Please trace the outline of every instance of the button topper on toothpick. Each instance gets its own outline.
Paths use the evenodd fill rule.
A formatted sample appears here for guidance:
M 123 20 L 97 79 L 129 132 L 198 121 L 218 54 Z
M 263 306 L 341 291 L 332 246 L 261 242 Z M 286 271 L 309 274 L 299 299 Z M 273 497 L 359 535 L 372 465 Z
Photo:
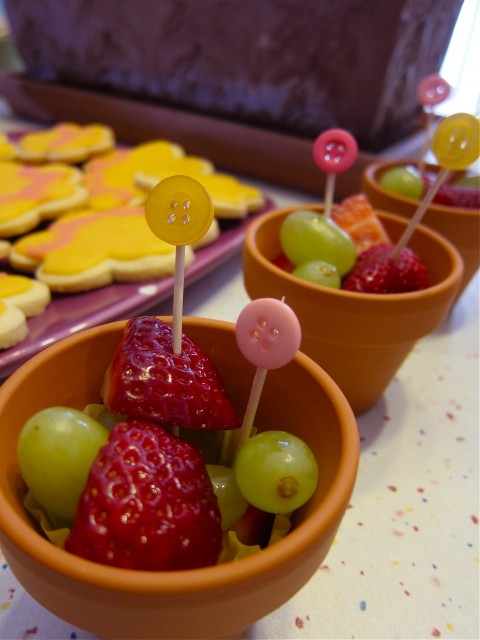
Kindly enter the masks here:
M 301 341 L 301 330 L 299 321 L 293 310 L 282 300 L 271 298 L 261 298 L 248 303 L 241 312 L 236 322 L 236 338 L 239 349 L 245 358 L 257 368 L 254 378 L 242 425 L 236 441 L 236 453 L 249 437 L 265 380 L 267 371 L 279 368 L 291 361 L 299 349 Z
M 432 150 L 441 168 L 435 180 L 426 193 L 418 208 L 391 254 L 391 258 L 395 259 L 403 248 L 408 242 L 414 231 L 440 187 L 454 170 L 465 170 L 480 158 L 480 121 L 470 114 L 460 113 L 445 118 L 438 126 L 433 136 L 432 143 Z
M 205 235 L 212 223 L 214 213 L 212 201 L 207 191 L 199 182 L 189 176 L 175 175 L 163 179 L 149 194 L 145 203 L 145 213 L 147 224 L 156 236 L 162 240 L 176 247 L 173 304 L 173 351 L 176 355 L 181 353 L 181 341 L 183 306 L 185 259 L 185 246 L 195 242 Z
M 423 108 L 426 115 L 425 128 L 425 137 L 419 160 L 419 170 L 421 174 L 424 171 L 425 157 L 430 146 L 431 136 L 431 132 L 433 121 L 433 107 L 446 100 L 449 96 L 451 91 L 451 87 L 442 77 L 437 74 L 431 74 L 420 81 L 417 87 L 417 99 L 419 103 Z
M 315 164 L 323 171 L 327 174 L 324 201 L 324 216 L 330 217 L 334 196 L 334 191 L 336 175 L 346 171 L 355 163 L 358 153 L 358 148 L 356 140 L 348 131 L 341 129 L 330 129 L 325 131 L 316 138 L 313 145 L 313 156 Z

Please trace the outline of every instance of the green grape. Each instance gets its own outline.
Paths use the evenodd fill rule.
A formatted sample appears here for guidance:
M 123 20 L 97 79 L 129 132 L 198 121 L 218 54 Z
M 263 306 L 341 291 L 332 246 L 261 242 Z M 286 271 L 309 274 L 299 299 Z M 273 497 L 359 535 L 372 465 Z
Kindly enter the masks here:
M 116 424 L 126 419 L 126 416 L 113 413 L 103 404 L 90 404 L 85 407 L 83 412 L 90 417 L 94 419 L 100 423 L 109 430 Z
M 341 279 L 336 268 L 334 266 L 322 261 L 313 261 L 300 264 L 292 272 L 292 274 L 301 279 L 323 286 L 340 289 L 341 284 Z
M 461 177 L 452 183 L 456 186 L 462 186 L 464 187 L 480 189 L 480 175 L 467 175 Z
M 379 183 L 385 189 L 393 193 L 417 200 L 421 199 L 424 191 L 424 185 L 420 173 L 416 167 L 412 165 L 407 165 L 392 168 L 387 170 L 380 176 Z
M 222 530 L 224 531 L 228 529 L 238 521 L 245 513 L 248 507 L 248 503 L 243 496 L 238 487 L 232 469 L 221 465 L 207 464 L 206 467 L 213 485 L 215 494 L 217 498 L 222 520 Z
M 354 243 L 348 234 L 344 231 L 331 219 L 320 213 L 307 210 L 298 210 L 286 216 L 282 223 L 280 230 L 280 241 L 283 252 L 292 263 L 297 266 L 303 263 L 321 260 L 335 266 L 340 276 L 346 275 L 354 265 L 356 260 L 356 251 Z
M 27 421 L 20 432 L 17 445 L 18 460 L 23 478 L 35 498 L 53 518 L 71 520 L 75 517 L 78 500 L 85 486 L 91 466 L 99 450 L 108 440 L 109 432 L 104 426 L 84 413 L 71 408 L 61 407 L 53 407 L 38 412 Z
M 235 476 L 239 488 L 246 500 L 259 509 L 272 513 L 283 514 L 292 512 L 310 499 L 316 489 L 318 478 L 318 468 L 316 460 L 311 450 L 303 440 L 284 431 L 267 431 L 258 434 L 247 440 L 238 453 L 234 465 Z

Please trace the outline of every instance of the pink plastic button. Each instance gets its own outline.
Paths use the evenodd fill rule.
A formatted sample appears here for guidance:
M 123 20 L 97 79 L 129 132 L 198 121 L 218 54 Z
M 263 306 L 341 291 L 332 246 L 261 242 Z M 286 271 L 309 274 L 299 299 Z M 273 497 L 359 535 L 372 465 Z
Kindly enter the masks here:
M 238 317 L 236 325 L 236 339 L 240 350 L 245 358 L 256 367 L 264 369 L 276 369 L 288 363 L 295 355 L 300 347 L 301 339 L 301 330 L 299 321 L 293 310 L 282 301 L 272 298 L 261 298 L 248 303 Z
M 349 132 L 342 129 L 329 129 L 318 136 L 313 145 L 313 157 L 316 164 L 323 171 L 330 174 L 337 174 L 348 170 L 354 163 L 357 157 L 358 152 L 358 148 L 356 140 Z
M 424 78 L 419 84 L 417 88 L 417 98 L 419 103 L 423 106 L 434 106 L 442 102 L 447 99 L 450 93 L 451 89 L 450 85 L 442 78 L 437 74 L 433 74 Z

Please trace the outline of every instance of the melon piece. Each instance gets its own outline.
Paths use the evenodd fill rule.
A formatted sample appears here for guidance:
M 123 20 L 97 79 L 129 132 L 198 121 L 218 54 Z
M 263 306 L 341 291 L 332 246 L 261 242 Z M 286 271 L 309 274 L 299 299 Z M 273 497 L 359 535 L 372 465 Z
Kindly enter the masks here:
M 333 221 L 340 227 L 350 235 L 355 246 L 358 255 L 370 247 L 375 245 L 389 243 L 391 241 L 383 225 L 365 195 L 361 194 L 356 194 L 346 198 L 333 207 L 331 216 Z

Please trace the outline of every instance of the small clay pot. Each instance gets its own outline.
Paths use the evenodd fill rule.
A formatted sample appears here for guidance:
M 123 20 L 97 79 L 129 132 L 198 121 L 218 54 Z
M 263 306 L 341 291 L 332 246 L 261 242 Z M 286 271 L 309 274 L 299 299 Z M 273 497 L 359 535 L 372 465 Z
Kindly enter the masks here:
M 423 218 L 422 223 L 446 237 L 457 249 L 462 257 L 464 264 L 464 273 L 457 294 L 457 300 L 470 282 L 480 267 L 480 210 L 455 207 L 432 203 L 428 208 Z M 362 189 L 374 208 L 395 213 L 410 218 L 414 215 L 419 205 L 419 201 L 390 192 L 379 184 L 379 180 L 384 172 L 395 167 L 415 164 L 410 162 L 379 162 L 368 165 L 362 176 Z M 427 164 L 426 169 L 430 172 L 435 173 L 439 172 L 439 166 Z
M 429 272 L 430 285 L 426 290 L 400 294 L 365 294 L 334 289 L 303 281 L 271 262 L 281 253 L 280 240 L 280 228 L 284 217 L 301 207 L 290 207 L 262 215 L 253 221 L 247 229 L 243 253 L 244 282 L 247 291 L 252 299 L 263 297 L 284 298 L 296 313 L 302 326 L 301 350 L 317 362 L 339 385 L 357 416 L 376 404 L 417 341 L 433 331 L 442 324 L 452 304 L 459 286 L 463 270 L 461 257 L 452 244 L 435 232 L 423 226 L 418 226 L 408 245 L 424 260 Z M 376 211 L 393 242 L 399 239 L 408 222 L 406 218 Z M 322 205 L 307 207 L 318 212 L 323 210 Z
M 355 482 L 359 457 L 359 440 L 356 422 L 344 395 L 328 375 L 308 357 L 299 352 L 287 366 L 268 373 L 255 420 L 257 429 L 285 429 L 306 440 L 318 461 L 320 477 L 315 494 L 293 517 L 293 529 L 282 540 L 251 557 L 208 568 L 174 572 L 133 571 L 105 566 L 78 557 L 54 545 L 42 535 L 22 504 L 26 489 L 19 470 L 16 451 L 18 434 L 26 420 L 37 411 L 50 406 L 61 405 L 82 409 L 86 404 L 99 402 L 102 379 L 124 325 L 122 321 L 80 332 L 41 352 L 16 371 L 0 389 L 0 544 L 10 568 L 23 587 L 42 605 L 61 618 L 102 638 L 121 639 L 236 638 L 250 624 L 282 605 L 306 583 L 322 563 L 329 550 L 348 504 Z M 245 410 L 255 370 L 241 355 L 236 343 L 234 324 L 206 319 L 184 318 L 183 330 L 208 353 L 215 363 L 240 414 Z

